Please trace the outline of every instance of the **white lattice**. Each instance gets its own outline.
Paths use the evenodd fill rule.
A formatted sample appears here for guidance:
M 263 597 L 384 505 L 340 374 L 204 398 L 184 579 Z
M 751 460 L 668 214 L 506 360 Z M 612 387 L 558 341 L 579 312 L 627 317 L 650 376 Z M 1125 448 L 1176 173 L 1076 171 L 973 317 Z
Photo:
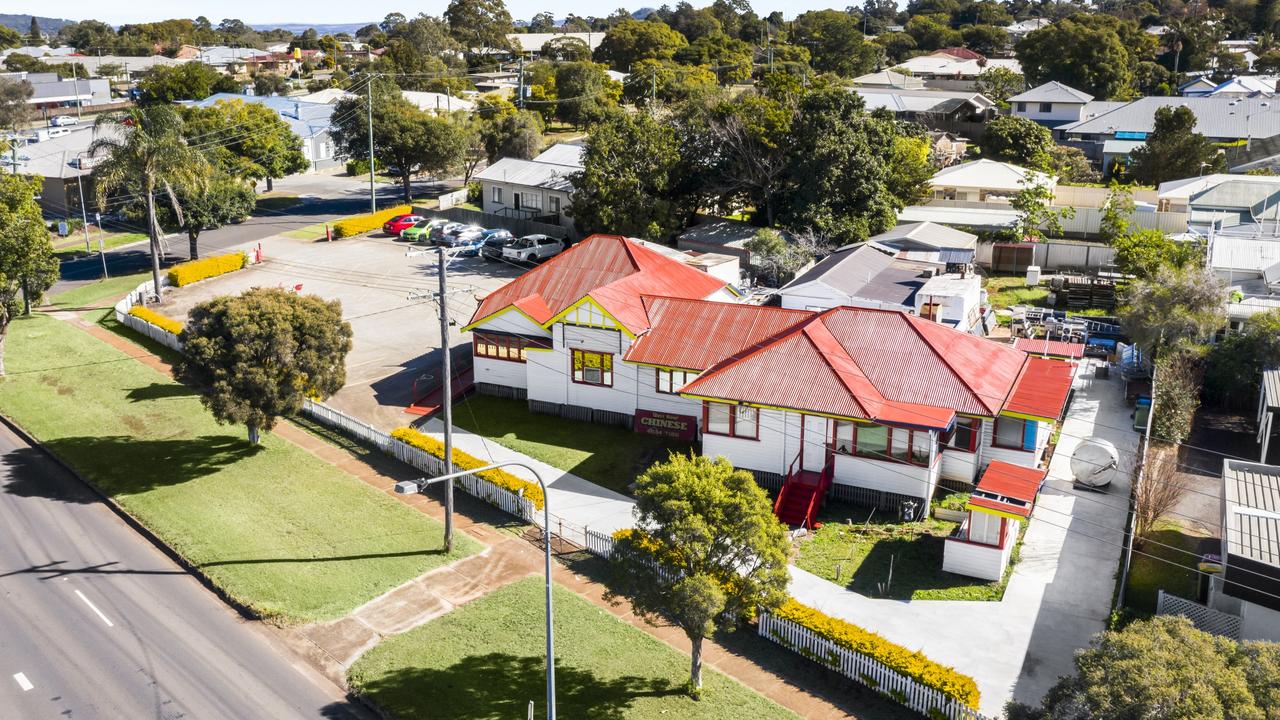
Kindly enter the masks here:
M 1170 594 L 1160 589 L 1158 596 L 1157 614 L 1164 615 L 1172 614 L 1181 615 L 1190 619 L 1194 626 L 1202 631 L 1239 640 L 1241 620 L 1239 616 L 1219 611 L 1194 601 Z

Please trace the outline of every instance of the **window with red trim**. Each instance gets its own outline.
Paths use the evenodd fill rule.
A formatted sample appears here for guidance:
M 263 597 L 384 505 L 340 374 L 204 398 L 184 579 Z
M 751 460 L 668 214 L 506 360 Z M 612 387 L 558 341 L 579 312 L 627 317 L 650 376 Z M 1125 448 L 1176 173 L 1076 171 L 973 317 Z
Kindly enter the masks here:
M 573 349 L 572 354 L 572 376 L 575 383 L 611 387 L 613 383 L 612 354 L 585 350 Z
M 474 333 L 473 342 L 473 357 L 478 357 L 517 362 L 526 362 L 526 349 L 534 344 L 530 341 L 522 337 L 483 333 Z
M 1007 416 L 998 416 L 995 421 L 993 436 L 993 445 L 1000 448 L 1024 451 L 1034 451 L 1036 447 L 1038 425 L 1037 421 Z
M 923 466 L 929 464 L 931 436 L 929 431 L 844 421 L 834 421 L 832 450 L 837 453 L 884 461 L 891 461 Z
M 942 437 L 942 445 L 949 449 L 971 452 L 976 451 L 981 433 L 981 420 L 977 418 L 971 418 L 957 417 L 955 424 L 949 432 Z
M 656 372 L 656 392 L 662 394 L 678 394 L 683 387 L 697 378 L 699 373 L 688 371 L 663 369 L 659 368 Z
M 734 405 L 726 403 L 706 402 L 704 406 L 703 433 L 750 439 L 759 439 L 759 408 L 742 405 Z

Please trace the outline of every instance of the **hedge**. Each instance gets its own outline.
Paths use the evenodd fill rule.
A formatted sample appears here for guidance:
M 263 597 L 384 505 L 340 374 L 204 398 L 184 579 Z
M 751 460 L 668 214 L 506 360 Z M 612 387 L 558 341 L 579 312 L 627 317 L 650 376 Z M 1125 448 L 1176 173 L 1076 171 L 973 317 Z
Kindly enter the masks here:
M 168 279 L 171 285 L 180 287 L 241 269 L 248 265 L 248 256 L 240 251 L 227 254 L 209 257 L 176 265 L 169 270 Z
M 527 481 L 501 469 L 491 469 L 476 474 L 477 476 L 503 488 L 519 494 L 532 502 L 536 509 L 542 509 L 545 503 L 545 498 L 541 487 L 536 483 Z M 444 448 L 442 442 L 411 428 L 403 427 L 392 430 L 391 437 L 428 453 L 438 458 L 444 459 Z M 453 448 L 453 464 L 461 470 L 472 470 L 492 463 L 480 460 L 456 448 Z
M 178 335 L 183 331 L 183 324 L 178 321 L 140 305 L 135 305 L 129 309 L 129 314 L 155 326 L 171 334 Z
M 935 689 L 975 710 L 979 707 L 980 693 L 976 683 L 972 678 L 931 660 L 918 651 L 914 652 L 889 641 L 877 634 L 828 615 L 791 599 L 772 613 L 775 617 L 796 623 L 836 645 L 871 658 L 927 687 Z
M 412 213 L 412 205 L 401 205 L 374 213 L 355 216 L 339 221 L 333 225 L 333 238 L 350 237 L 379 229 L 394 216 Z

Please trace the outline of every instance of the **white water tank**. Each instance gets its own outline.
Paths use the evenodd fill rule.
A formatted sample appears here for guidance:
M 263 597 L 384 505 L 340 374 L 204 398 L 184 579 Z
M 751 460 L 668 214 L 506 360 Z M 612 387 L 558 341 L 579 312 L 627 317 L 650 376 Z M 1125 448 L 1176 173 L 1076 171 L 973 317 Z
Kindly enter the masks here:
M 1025 283 L 1027 287 L 1032 287 L 1036 286 L 1040 283 L 1041 267 L 1036 265 L 1031 265 L 1027 267 Z

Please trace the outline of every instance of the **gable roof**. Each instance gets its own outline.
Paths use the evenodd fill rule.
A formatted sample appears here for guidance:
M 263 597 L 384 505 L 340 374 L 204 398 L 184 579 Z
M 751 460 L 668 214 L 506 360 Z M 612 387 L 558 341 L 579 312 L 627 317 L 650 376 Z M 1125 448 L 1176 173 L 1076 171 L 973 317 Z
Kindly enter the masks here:
M 1076 103 L 1083 104 L 1093 100 L 1093 96 L 1057 81 L 1051 81 L 1009 98 L 1008 102 L 1039 102 Z
M 583 149 L 580 145 L 556 144 L 531 160 L 507 157 L 502 158 L 473 176 L 475 179 L 507 183 L 529 187 L 537 187 L 565 192 L 572 192 L 573 188 L 570 177 L 583 168 L 581 158 Z
M 1057 179 L 1043 173 L 1007 163 L 987 159 L 983 159 L 950 166 L 939 171 L 930 180 L 931 185 L 945 187 L 973 187 L 991 190 L 1018 191 L 1024 187 L 1024 181 L 1031 182 L 1040 180 L 1053 184 Z
M 998 460 L 993 460 L 984 471 L 967 503 L 970 509 L 984 509 L 993 511 L 997 514 L 1009 514 L 1024 518 L 1030 517 L 1040 486 L 1046 475 L 1046 470 L 1015 465 Z
M 956 412 L 990 417 L 1000 413 L 1030 359 L 1019 350 L 901 312 L 839 306 L 812 317 L 759 348 L 725 360 L 685 387 L 688 394 L 811 411 L 839 416 L 936 427 L 941 418 L 949 419 Z M 778 379 L 802 377 L 803 381 L 782 381 Z
M 1238 139 L 1271 137 L 1280 133 L 1280 103 L 1265 97 L 1237 98 L 1226 95 L 1199 97 L 1143 97 L 1090 116 L 1083 116 L 1082 120 L 1057 127 L 1058 131 L 1080 134 L 1114 135 L 1121 132 L 1134 133 L 1151 133 L 1154 129 L 1154 115 L 1160 107 L 1188 107 L 1197 118 L 1195 131 L 1211 139 Z
M 536 323 L 545 325 L 557 315 L 588 296 L 634 335 L 650 328 L 642 296 L 647 295 L 694 299 L 704 299 L 726 286 L 723 281 L 619 236 L 596 234 L 586 239 L 508 283 L 484 298 L 468 323 L 470 327 L 503 310 L 514 307 L 525 313 Z
M 624 359 L 629 362 L 702 371 L 729 357 L 756 346 L 812 316 L 812 311 L 784 309 L 776 307 L 663 297 L 644 297 L 651 330 L 640 336 L 627 352 Z
M 912 305 L 916 293 L 926 280 L 923 276 L 927 266 L 899 260 L 868 243 L 840 249 L 828 256 L 782 288 L 781 293 L 793 292 L 810 283 L 820 283 L 845 295 L 901 305 Z
M 923 221 L 902 223 L 883 233 L 868 238 L 868 242 L 877 242 L 884 245 L 911 244 L 927 246 L 937 249 L 950 248 L 973 248 L 978 240 L 976 235 L 948 227 L 934 222 Z

